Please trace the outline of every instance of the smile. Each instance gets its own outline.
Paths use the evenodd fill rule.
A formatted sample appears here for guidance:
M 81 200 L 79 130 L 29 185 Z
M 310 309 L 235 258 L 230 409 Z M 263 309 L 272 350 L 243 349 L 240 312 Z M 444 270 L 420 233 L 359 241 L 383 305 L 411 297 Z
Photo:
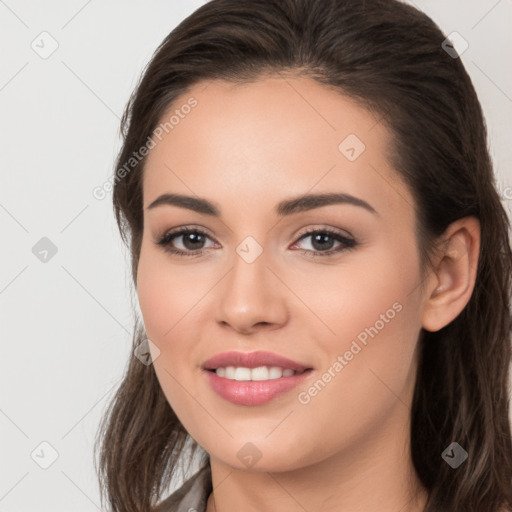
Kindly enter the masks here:
M 220 367 L 215 370 L 216 374 L 220 377 L 232 380 L 241 381 L 261 381 L 277 379 L 279 378 L 292 376 L 299 373 L 293 369 L 276 366 L 261 366 L 254 368 L 228 366 L 226 367 Z
M 278 396 L 290 391 L 303 382 L 312 373 L 313 368 L 305 364 L 299 363 L 283 356 L 274 353 L 261 351 L 251 352 L 230 351 L 215 355 L 203 363 L 201 367 L 211 389 L 219 396 L 225 400 L 238 405 L 252 406 L 265 404 Z

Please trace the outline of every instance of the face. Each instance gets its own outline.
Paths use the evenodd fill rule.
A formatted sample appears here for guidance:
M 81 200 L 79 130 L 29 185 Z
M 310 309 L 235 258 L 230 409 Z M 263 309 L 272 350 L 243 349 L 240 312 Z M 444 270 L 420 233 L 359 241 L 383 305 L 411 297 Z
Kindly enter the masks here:
M 144 228 L 137 283 L 140 306 L 154 359 L 154 367 L 165 396 L 188 432 L 213 458 L 233 467 L 274 472 L 305 467 L 337 455 L 344 456 L 376 439 L 405 433 L 415 376 L 415 350 L 421 326 L 420 265 L 414 229 L 415 221 L 412 196 L 388 161 L 389 133 L 376 117 L 336 91 L 307 78 L 268 78 L 243 86 L 221 81 L 198 84 L 174 103 L 162 121 L 179 111 L 171 129 L 161 132 L 147 158 L 143 178 Z M 319 196 L 298 202 L 302 196 Z

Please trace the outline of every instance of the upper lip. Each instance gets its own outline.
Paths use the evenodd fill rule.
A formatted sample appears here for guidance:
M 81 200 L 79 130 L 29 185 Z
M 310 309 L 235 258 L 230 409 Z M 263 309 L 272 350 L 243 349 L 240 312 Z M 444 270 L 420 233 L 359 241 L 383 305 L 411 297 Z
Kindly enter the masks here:
M 254 368 L 262 366 L 269 366 L 280 367 L 284 369 L 291 369 L 300 372 L 310 368 L 309 367 L 274 353 L 261 351 L 249 352 L 230 351 L 221 353 L 214 356 L 203 363 L 202 368 L 208 370 L 214 370 L 220 367 L 225 367 L 229 366 L 240 367 Z

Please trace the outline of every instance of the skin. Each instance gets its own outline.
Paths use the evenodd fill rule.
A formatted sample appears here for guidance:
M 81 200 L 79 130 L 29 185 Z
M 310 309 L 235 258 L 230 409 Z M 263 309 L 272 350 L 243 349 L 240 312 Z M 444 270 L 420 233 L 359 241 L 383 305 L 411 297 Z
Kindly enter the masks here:
M 422 510 L 427 496 L 413 470 L 409 447 L 410 408 L 416 373 L 416 347 L 421 328 L 435 331 L 450 323 L 462 310 L 473 292 L 480 239 L 479 225 L 475 218 L 461 219 L 450 226 L 442 238 L 442 247 L 424 281 L 421 275 L 412 195 L 387 160 L 390 134 L 377 118 L 338 92 L 307 78 L 279 75 L 242 85 L 218 81 L 197 84 L 173 104 L 169 114 L 193 96 L 199 104 L 150 151 L 143 176 L 144 230 L 138 274 L 137 291 L 148 338 L 153 342 L 154 367 L 166 398 L 191 436 L 210 454 L 214 491 L 208 500 L 207 511 L 300 511 L 389 512 Z M 313 367 L 313 372 L 301 386 L 259 406 L 234 405 L 220 397 L 210 388 L 200 365 L 215 354 L 229 350 L 270 351 Z M 352 341 L 398 302 L 402 308 L 307 404 L 299 403 L 298 394 L 307 390 L 350 348 Z M 368 202 L 377 213 L 349 204 L 333 204 L 281 218 L 273 211 L 277 202 L 304 194 L 336 191 L 350 194 Z M 189 257 L 171 255 L 155 242 L 168 230 L 183 226 L 199 227 L 208 232 L 201 256 Z M 356 239 L 359 245 L 330 256 L 309 257 L 299 249 L 322 252 L 311 236 L 299 240 L 305 229 L 327 227 Z M 147 209 L 163 192 L 203 197 L 215 203 L 221 211 L 220 219 L 169 204 Z M 367 147 L 355 161 L 349 161 L 337 146 L 350 134 L 355 134 Z M 252 236 L 264 251 L 249 264 L 235 250 L 247 236 Z M 236 456 L 248 441 L 256 447 L 262 458 L 250 467 Z M 187 250 L 182 235 L 173 241 L 176 248 Z M 335 239 L 325 251 L 342 245 Z

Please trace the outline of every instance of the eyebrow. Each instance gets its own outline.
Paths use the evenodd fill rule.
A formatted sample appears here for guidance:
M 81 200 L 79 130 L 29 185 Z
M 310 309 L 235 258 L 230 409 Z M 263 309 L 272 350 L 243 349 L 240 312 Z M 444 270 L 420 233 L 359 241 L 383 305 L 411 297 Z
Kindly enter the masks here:
M 380 214 L 368 203 L 362 199 L 356 197 L 349 194 L 341 193 L 323 193 L 321 194 L 308 194 L 281 201 L 275 208 L 275 213 L 281 217 L 310 210 L 321 207 L 336 204 L 347 204 L 363 208 L 376 215 Z M 168 205 L 180 207 L 211 216 L 220 217 L 220 209 L 213 203 L 203 198 L 196 197 L 178 194 L 166 194 L 161 195 L 152 202 L 147 208 L 149 210 L 162 205 Z

